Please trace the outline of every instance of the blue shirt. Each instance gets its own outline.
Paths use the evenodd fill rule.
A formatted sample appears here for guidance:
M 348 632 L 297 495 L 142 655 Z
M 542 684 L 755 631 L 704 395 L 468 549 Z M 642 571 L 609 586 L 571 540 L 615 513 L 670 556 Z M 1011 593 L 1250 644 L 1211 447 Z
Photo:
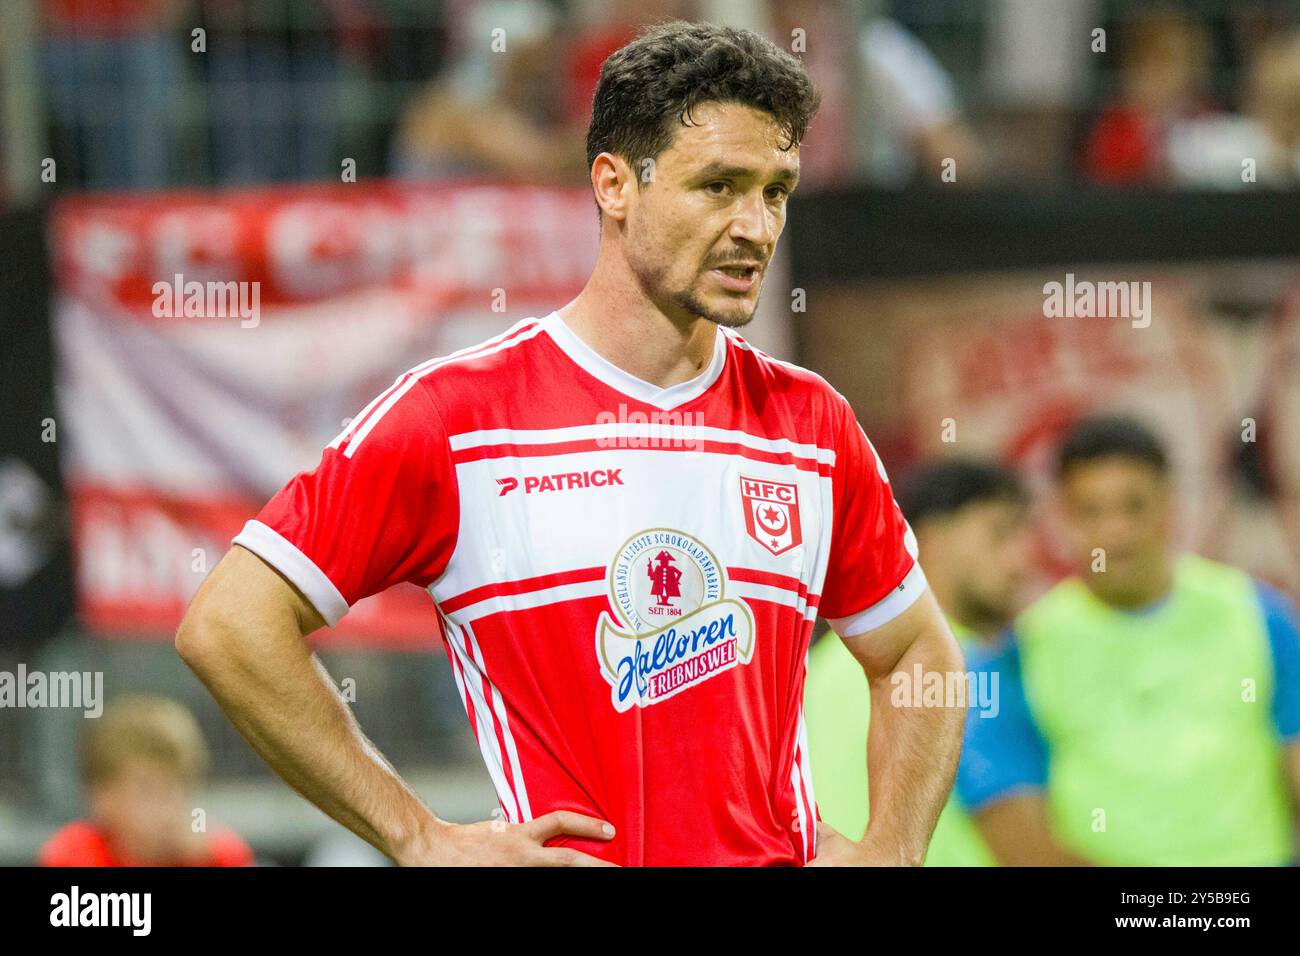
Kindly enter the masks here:
M 1024 689 L 1018 645 L 1013 630 L 1008 630 L 992 648 L 970 650 L 967 666 L 974 672 L 998 673 L 1000 706 L 996 716 L 984 717 L 974 707 L 968 712 L 963 749 L 956 779 L 956 794 L 967 810 L 976 811 L 997 800 L 1023 789 L 1041 790 L 1047 785 L 1048 747 L 1033 718 Z M 1280 739 L 1287 744 L 1300 742 L 1300 627 L 1295 607 L 1283 593 L 1268 585 L 1256 582 L 1256 589 L 1268 637 L 1274 671 L 1274 691 L 1270 715 Z M 1162 606 L 1163 601 L 1131 613 L 1148 614 Z

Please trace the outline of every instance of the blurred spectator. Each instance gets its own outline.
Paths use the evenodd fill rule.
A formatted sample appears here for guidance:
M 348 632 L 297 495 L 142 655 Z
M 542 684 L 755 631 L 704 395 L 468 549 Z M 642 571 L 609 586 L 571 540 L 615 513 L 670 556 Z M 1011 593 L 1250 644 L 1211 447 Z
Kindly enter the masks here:
M 798 58 L 822 99 L 800 147 L 800 189 L 804 194 L 861 180 L 864 159 L 859 144 L 863 116 L 859 116 L 860 78 L 857 27 L 861 20 L 860 5 L 852 0 L 756 0 L 748 7 L 753 19 L 744 25 L 763 33 Z
M 1027 494 L 1015 475 L 996 466 L 969 460 L 946 460 L 924 467 L 903 486 L 898 502 L 915 534 L 927 580 L 965 653 L 995 640 L 1020 608 L 1030 560 Z M 867 741 L 871 692 L 862 666 L 837 636 L 829 632 L 812 648 L 805 690 L 805 709 L 815 796 L 822 819 L 851 839 L 860 839 L 868 822 Z M 991 866 L 997 861 L 956 800 L 951 800 L 940 816 L 925 862 L 932 866 Z
M 1174 180 L 1181 186 L 1224 188 L 1244 188 L 1253 182 L 1272 187 L 1294 187 L 1300 183 L 1300 30 L 1263 42 L 1247 67 L 1243 100 L 1244 115 L 1208 117 L 1179 124 L 1170 133 L 1170 162 Z M 1253 176 L 1246 176 L 1245 160 L 1254 161 Z
M 225 185 L 339 177 L 342 158 L 345 54 L 362 55 L 373 45 L 378 26 L 366 0 L 331 0 L 327 4 L 302 0 L 201 0 L 202 21 L 207 34 L 207 51 L 204 58 L 214 180 Z
M 42 57 L 56 156 L 72 161 L 72 178 L 90 188 L 156 188 L 169 182 L 178 160 L 178 142 L 173 118 L 182 101 L 185 46 L 172 29 L 181 5 L 179 0 L 41 0 L 45 34 Z
M 398 135 L 393 166 L 398 175 L 433 178 L 480 176 L 548 183 L 581 182 L 585 168 L 585 127 L 588 116 L 575 117 L 566 85 L 569 28 L 549 4 L 513 0 L 492 0 L 468 11 L 459 61 L 411 104 Z
M 860 39 L 860 53 L 864 71 L 865 93 L 862 111 L 866 126 L 867 174 L 877 184 L 898 186 L 916 178 L 935 183 L 941 182 L 944 160 L 955 160 L 956 183 L 965 183 L 980 180 L 985 172 L 984 154 L 972 130 L 962 117 L 951 78 L 919 39 L 894 20 L 878 19 L 867 22 Z
M 118 698 L 89 727 L 82 741 L 82 773 L 91 819 L 70 823 L 55 833 L 40 851 L 41 866 L 241 866 L 253 864 L 252 850 L 229 830 L 194 831 L 192 794 L 206 772 L 209 755 L 196 721 L 183 706 L 169 699 L 142 695 Z
M 1077 570 L 1017 618 L 1012 639 L 967 664 L 998 678 L 1000 710 L 991 718 L 970 712 L 956 790 L 1001 861 L 1014 865 L 1070 864 L 1185 866 L 1280 865 L 1294 858 L 1295 797 L 1300 795 L 1300 636 L 1295 609 L 1283 595 L 1239 570 L 1192 554 L 1171 555 L 1175 518 L 1166 452 L 1157 438 L 1142 425 L 1126 418 L 1098 417 L 1076 424 L 1057 452 L 1057 488 Z
M 573 37 L 565 57 L 565 104 L 563 109 L 565 122 L 585 128 L 590 119 L 592 101 L 605 59 L 632 39 L 641 28 L 655 23 L 677 19 L 694 19 L 695 4 L 689 0 L 579 0 L 574 6 L 575 22 L 571 27 Z
M 1119 40 L 1120 65 L 1115 96 L 1104 109 L 1085 141 L 1084 170 L 1087 179 L 1104 184 L 1152 184 L 1168 181 L 1167 140 L 1171 124 L 1213 111 L 1207 92 L 1210 63 L 1210 43 L 1207 29 L 1191 16 L 1169 7 L 1138 11 L 1121 25 Z

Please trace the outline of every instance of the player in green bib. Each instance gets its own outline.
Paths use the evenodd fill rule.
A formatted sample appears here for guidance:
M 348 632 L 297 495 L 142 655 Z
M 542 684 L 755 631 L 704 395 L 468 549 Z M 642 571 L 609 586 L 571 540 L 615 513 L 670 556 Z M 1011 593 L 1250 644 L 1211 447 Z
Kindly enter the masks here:
M 970 713 L 956 789 L 992 850 L 1005 863 L 1204 866 L 1283 864 L 1295 858 L 1293 794 L 1300 793 L 1300 644 L 1294 607 L 1281 594 L 1234 568 L 1172 549 L 1174 513 L 1167 455 L 1157 438 L 1141 424 L 1121 417 L 1085 419 L 1069 432 L 1057 453 L 1057 491 L 1077 570 L 1023 613 L 1003 642 L 968 656 L 968 667 L 999 676 L 1000 708 L 992 719 Z
M 900 491 L 900 507 L 916 535 L 928 581 L 957 638 L 968 655 L 1007 626 L 1017 608 L 1028 565 L 1027 496 L 1014 475 L 993 465 L 953 460 L 924 469 Z M 805 711 L 814 788 L 821 818 L 842 833 L 856 837 L 864 833 L 868 819 L 867 740 L 870 703 L 868 684 L 861 666 L 839 639 L 829 632 L 812 648 L 806 682 Z M 989 865 L 996 862 L 973 824 L 953 799 L 938 820 L 925 862 L 931 866 Z

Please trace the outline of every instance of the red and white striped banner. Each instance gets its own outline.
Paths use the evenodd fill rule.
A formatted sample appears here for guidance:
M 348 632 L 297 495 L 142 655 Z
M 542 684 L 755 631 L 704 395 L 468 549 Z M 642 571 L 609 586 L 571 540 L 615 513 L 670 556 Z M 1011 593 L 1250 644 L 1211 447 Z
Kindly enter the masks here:
M 51 239 L 57 282 L 55 321 L 59 355 L 57 436 L 71 500 L 80 613 L 87 628 L 115 636 L 168 637 L 190 597 L 248 517 L 294 473 L 311 467 L 345 422 L 408 367 L 497 333 L 524 315 L 546 313 L 578 293 L 594 264 L 598 235 L 595 210 L 586 191 L 474 184 L 421 186 L 371 183 L 264 189 L 226 193 L 78 198 L 61 204 L 52 218 Z M 436 615 L 427 594 L 406 586 L 358 603 L 335 634 L 403 647 L 437 637 Z

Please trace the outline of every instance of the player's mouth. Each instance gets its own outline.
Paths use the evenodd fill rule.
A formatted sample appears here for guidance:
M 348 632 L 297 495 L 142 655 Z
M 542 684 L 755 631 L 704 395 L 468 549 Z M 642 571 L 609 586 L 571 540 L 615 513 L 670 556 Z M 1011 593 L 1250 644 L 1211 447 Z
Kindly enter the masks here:
M 757 264 L 731 264 L 713 268 L 710 272 L 727 291 L 742 293 L 748 292 L 756 285 L 760 273 L 760 269 Z

